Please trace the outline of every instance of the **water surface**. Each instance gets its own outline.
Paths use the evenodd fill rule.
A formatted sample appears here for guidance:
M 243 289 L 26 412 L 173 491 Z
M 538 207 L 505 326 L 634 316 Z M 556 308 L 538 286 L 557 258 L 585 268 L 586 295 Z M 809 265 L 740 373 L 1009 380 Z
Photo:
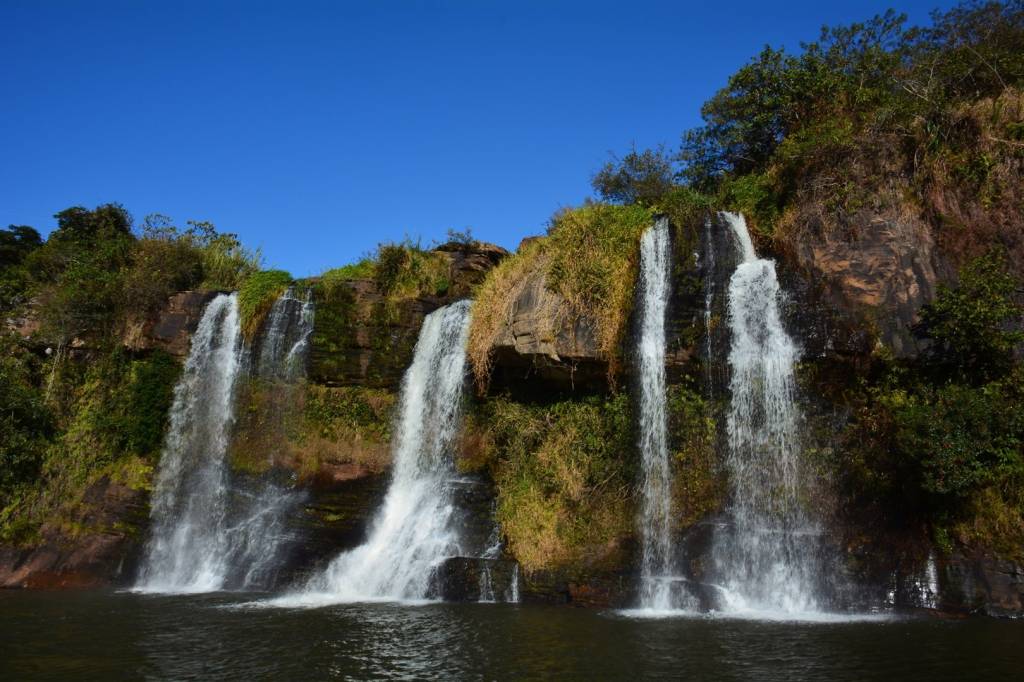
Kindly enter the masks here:
M 575 679 L 801 680 L 923 680 L 1018 679 L 1024 664 L 1024 622 L 983 619 L 944 621 L 925 618 L 853 623 L 789 623 L 701 618 L 636 619 L 609 612 L 561 607 L 467 604 L 352 604 L 313 609 L 249 608 L 253 595 L 231 594 L 165 596 L 104 592 L 0 592 L 0 680 L 235 680 L 412 679 L 435 678 L 478 680 L 538 679 L 554 676 Z

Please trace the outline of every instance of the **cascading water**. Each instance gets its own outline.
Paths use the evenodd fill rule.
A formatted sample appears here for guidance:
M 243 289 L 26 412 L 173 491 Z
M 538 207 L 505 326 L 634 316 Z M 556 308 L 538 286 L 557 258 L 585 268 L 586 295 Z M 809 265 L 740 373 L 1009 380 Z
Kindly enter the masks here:
M 294 287 L 289 287 L 274 303 L 268 315 L 258 354 L 251 372 L 262 379 L 273 379 L 296 380 L 304 377 L 309 345 L 308 341 L 313 329 L 314 309 L 311 290 L 307 289 L 302 300 L 296 297 Z
M 229 529 L 224 550 L 228 558 L 226 563 L 229 568 L 225 584 L 245 589 L 265 589 L 270 587 L 292 539 L 287 528 L 286 519 L 302 500 L 303 495 L 294 489 L 291 478 L 274 469 L 278 453 L 271 450 L 265 454 L 270 469 L 256 480 L 240 480 L 238 476 L 232 485 L 233 502 L 229 510 Z M 298 381 L 305 377 L 309 346 L 308 340 L 313 331 L 314 311 L 311 292 L 307 289 L 303 299 L 296 298 L 294 288 L 290 287 L 274 303 L 263 326 L 258 354 L 251 360 L 250 375 L 261 382 L 265 390 L 271 390 L 278 395 L 278 403 L 284 405 L 291 402 Z M 279 407 L 261 427 L 264 432 L 283 428 L 284 413 L 288 407 Z
M 799 351 L 782 326 L 779 310 L 780 289 L 773 260 L 758 259 L 742 216 L 724 212 L 721 219 L 731 228 L 742 258 L 731 278 L 728 290 L 728 317 L 732 344 L 729 352 L 731 403 L 727 418 L 728 466 L 732 483 L 732 532 L 716 534 L 714 551 L 715 569 L 724 592 L 725 610 L 795 613 L 814 612 L 819 608 L 817 559 L 819 530 L 803 511 L 798 497 L 802 494 L 798 429 L 800 413 L 795 402 L 794 366 Z
M 152 533 L 137 584 L 138 590 L 157 592 L 198 592 L 234 588 L 248 589 L 269 587 L 287 540 L 284 520 L 301 497 L 289 486 L 269 478 L 245 483 L 233 477 L 226 464 L 238 381 L 244 365 L 238 311 L 236 295 L 220 295 L 208 305 L 196 331 L 182 377 L 177 386 L 154 494 Z M 290 290 L 275 302 L 266 324 L 260 354 L 250 358 L 252 375 L 277 382 L 279 390 L 304 375 L 309 336 L 312 330 L 313 309 L 311 300 L 297 301 Z
M 642 314 L 638 353 L 640 384 L 640 447 L 643 474 L 640 522 L 642 545 L 640 594 L 639 605 L 642 610 L 665 611 L 681 608 L 678 591 L 672 588 L 680 581 L 675 575 L 671 522 L 672 500 L 672 481 L 667 440 L 665 358 L 665 317 L 668 299 L 670 268 L 669 233 L 668 220 L 662 218 L 643 235 L 641 242 L 641 265 Z
M 465 378 L 466 346 L 471 302 L 461 301 L 433 312 L 425 318 L 410 366 L 404 376 L 396 428 L 392 481 L 384 500 L 375 517 L 366 543 L 335 558 L 323 573 L 311 580 L 304 593 L 282 599 L 283 604 L 377 600 L 416 600 L 430 597 L 434 572 L 442 559 L 460 554 L 459 540 L 451 522 L 454 507 L 451 490 L 454 473 L 452 450 L 459 423 Z
M 195 333 L 182 376 L 175 389 L 169 427 L 154 490 L 151 515 L 153 527 L 138 582 L 140 590 L 167 592 L 195 592 L 221 589 L 227 569 L 227 473 L 225 459 L 233 413 L 233 392 L 240 365 L 240 330 L 236 294 L 219 296 L 209 303 Z

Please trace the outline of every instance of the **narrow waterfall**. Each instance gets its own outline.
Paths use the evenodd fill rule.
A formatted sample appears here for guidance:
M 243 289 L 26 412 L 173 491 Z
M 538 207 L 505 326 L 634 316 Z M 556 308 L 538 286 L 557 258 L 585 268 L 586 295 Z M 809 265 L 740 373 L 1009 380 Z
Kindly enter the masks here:
M 233 503 L 229 510 L 230 527 L 224 549 L 229 570 L 223 585 L 245 589 L 265 589 L 271 587 L 291 541 L 286 522 L 288 515 L 294 511 L 304 496 L 293 488 L 291 477 L 275 469 L 281 454 L 271 449 L 261 455 L 265 457 L 270 469 L 256 480 L 235 480 L 232 487 Z M 274 303 L 263 326 L 258 352 L 250 361 L 250 381 L 257 379 L 265 391 L 273 391 L 278 397 L 273 403 L 277 406 L 261 426 L 261 430 L 282 432 L 287 406 L 293 402 L 299 381 L 305 378 L 308 359 L 309 338 L 313 331 L 314 313 L 311 291 L 307 289 L 302 299 L 296 298 L 294 288 L 290 287 Z
M 199 592 L 226 589 L 257 589 L 269 587 L 286 544 L 285 518 L 301 498 L 289 485 L 268 475 L 257 481 L 243 481 L 231 475 L 227 462 L 238 385 L 246 364 L 253 375 L 274 382 L 275 390 L 285 390 L 304 374 L 313 319 L 312 300 L 296 300 L 291 289 L 276 301 L 268 317 L 259 354 L 242 345 L 236 295 L 220 295 L 208 304 L 194 336 L 182 377 L 177 386 L 153 497 L 151 534 L 137 584 L 139 591 L 164 592 Z M 272 464 L 275 453 L 265 453 Z
M 724 212 L 721 217 L 733 233 L 741 260 L 731 278 L 728 289 L 728 319 L 732 344 L 729 354 L 731 402 L 727 417 L 728 465 L 732 483 L 731 514 L 732 532 L 716 534 L 714 552 L 715 567 L 724 592 L 725 609 L 738 611 L 751 610 L 789 613 L 812 612 L 819 608 L 817 577 L 818 527 L 804 514 L 799 497 L 805 491 L 801 486 L 799 427 L 800 413 L 795 401 L 794 365 L 800 353 L 782 326 L 779 309 L 780 289 L 773 260 L 758 259 L 743 216 Z
M 152 529 L 137 587 L 147 591 L 188 592 L 216 590 L 222 587 L 227 568 L 227 472 L 225 459 L 233 413 L 234 388 L 240 365 L 240 329 L 236 294 L 218 296 L 208 304 L 194 336 L 182 376 L 175 389 L 168 430 L 155 485 L 151 510 Z
M 284 602 L 424 599 L 430 597 L 434 570 L 442 559 L 459 554 L 459 539 L 451 524 L 454 506 L 450 487 L 454 472 L 452 450 L 461 415 L 462 392 L 466 378 L 466 345 L 471 302 L 461 301 L 436 310 L 425 318 L 414 352 L 414 360 L 404 376 L 395 434 L 392 482 L 372 523 L 367 543 L 335 558 L 322 575 L 316 577 L 306 586 L 306 592 Z
M 270 380 L 297 380 L 305 376 L 309 339 L 313 329 L 314 308 L 311 289 L 306 289 L 303 299 L 297 298 L 294 287 L 289 287 L 274 303 L 268 315 L 261 341 L 258 355 L 253 361 L 252 373 L 260 378 Z
M 667 219 L 662 218 L 643 235 L 641 242 L 641 324 L 638 353 L 639 377 L 640 438 L 639 443 L 643 471 L 640 522 L 642 544 L 641 577 L 639 605 L 644 610 L 665 611 L 681 607 L 673 600 L 674 565 L 671 517 L 672 505 L 672 480 L 667 439 L 665 357 L 665 318 L 668 298 L 670 270 L 669 230 Z

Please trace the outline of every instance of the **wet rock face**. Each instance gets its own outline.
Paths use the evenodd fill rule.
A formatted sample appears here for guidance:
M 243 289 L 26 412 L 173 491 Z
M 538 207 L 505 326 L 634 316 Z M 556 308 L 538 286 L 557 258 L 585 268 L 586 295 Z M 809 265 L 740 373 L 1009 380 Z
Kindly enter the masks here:
M 137 528 L 144 525 L 148 516 L 147 493 L 120 485 L 104 477 L 88 488 L 83 499 L 85 510 L 78 521 L 87 531 L 71 539 L 55 528 L 42 527 L 42 541 L 31 548 L 0 546 L 0 587 L 48 589 L 59 588 L 84 588 L 131 584 L 145 537 Z

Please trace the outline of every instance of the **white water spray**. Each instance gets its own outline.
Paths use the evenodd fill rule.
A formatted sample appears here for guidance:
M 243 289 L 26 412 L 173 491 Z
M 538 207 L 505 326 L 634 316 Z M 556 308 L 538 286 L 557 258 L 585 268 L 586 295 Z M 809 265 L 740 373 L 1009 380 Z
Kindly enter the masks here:
M 151 514 L 153 527 L 137 585 L 139 590 L 161 592 L 198 592 L 222 589 L 227 569 L 227 476 L 225 457 L 233 414 L 233 395 L 240 364 L 240 330 L 236 295 L 219 295 L 208 304 L 194 336 L 182 376 L 175 389 L 168 430 L 154 490 Z
M 437 310 L 425 318 L 414 353 L 414 360 L 404 375 L 394 448 L 393 478 L 382 505 L 371 525 L 368 542 L 334 559 L 323 574 L 313 579 L 302 593 L 277 602 L 305 604 L 376 600 L 418 600 L 430 598 L 434 571 L 443 559 L 460 554 L 459 539 L 451 524 L 453 508 L 451 486 L 454 474 L 452 450 L 459 423 L 465 375 L 466 347 L 470 309 L 469 301 L 461 301 Z
M 742 259 L 729 282 L 728 297 L 731 349 L 729 354 L 731 403 L 727 421 L 728 451 L 727 463 L 732 479 L 732 533 L 716 535 L 714 553 L 716 569 L 722 584 L 726 610 L 739 612 L 750 611 L 796 614 L 819 610 L 816 580 L 818 575 L 817 552 L 819 533 L 817 526 L 806 518 L 798 499 L 801 492 L 800 449 L 798 438 L 799 411 L 795 401 L 794 367 L 799 351 L 783 328 L 779 311 L 780 290 L 773 261 L 757 257 L 743 216 L 724 212 L 721 216 L 734 235 Z

